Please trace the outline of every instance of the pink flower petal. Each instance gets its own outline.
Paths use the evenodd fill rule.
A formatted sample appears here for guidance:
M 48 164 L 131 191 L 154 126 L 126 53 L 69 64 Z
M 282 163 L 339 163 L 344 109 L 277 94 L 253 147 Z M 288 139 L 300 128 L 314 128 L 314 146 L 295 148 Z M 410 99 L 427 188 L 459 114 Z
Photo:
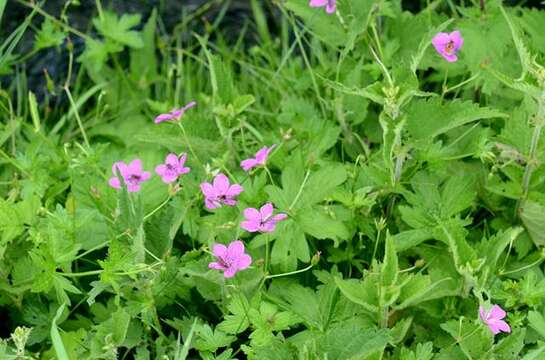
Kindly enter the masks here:
M 142 163 L 140 159 L 136 159 L 134 160 L 128 164 L 128 168 L 130 172 L 138 174 L 139 173 L 142 171 Z
M 244 254 L 244 245 L 242 241 L 238 240 L 237 240 L 230 243 L 227 248 L 227 256 L 234 259 L 238 257 L 243 254 Z
M 326 12 L 329 14 L 331 14 L 335 12 L 336 10 L 336 0 L 329 0 L 327 5 L 326 6 Z
M 252 261 L 252 258 L 247 254 L 242 254 L 237 260 L 236 264 L 236 268 L 239 270 L 243 270 L 247 268 L 251 265 Z
M 260 226 L 260 231 L 263 232 L 267 232 L 267 233 L 275 231 L 276 223 L 272 221 L 267 221 Z
M 221 270 L 225 270 L 226 268 L 221 264 L 217 262 L 212 262 L 208 264 L 208 266 L 210 269 Z
M 255 160 L 256 160 L 258 164 L 264 164 L 266 161 L 269 154 L 273 147 L 269 148 L 265 146 L 258 151 L 255 156 Z
M 192 101 L 190 102 L 183 107 L 182 109 L 184 112 L 189 109 L 197 105 L 198 104 L 194 101 Z
M 151 177 L 151 173 L 147 171 L 145 171 L 141 173 L 141 177 L 140 182 L 146 181 L 150 179 Z
M 205 205 L 209 210 L 215 209 L 221 206 L 221 204 L 214 200 L 207 198 L 205 200 Z
M 487 317 L 490 319 L 502 319 L 506 316 L 506 312 L 498 305 L 494 305 L 490 310 Z
M 138 183 L 136 184 L 127 184 L 127 188 L 128 192 L 138 192 L 141 188 L 140 184 Z
M 482 321 L 485 322 L 487 321 L 487 315 L 485 310 L 484 307 L 480 306 L 479 309 L 479 314 Z
M 237 196 L 243 191 L 243 187 L 238 184 L 232 184 L 225 193 L 226 196 L 233 197 Z
M 259 211 L 257 209 L 253 208 L 246 208 L 243 212 L 244 217 L 248 220 L 260 221 L 261 219 L 261 215 Z
M 274 209 L 272 203 L 266 203 L 260 208 L 260 212 L 259 210 L 262 219 L 267 219 L 271 217 L 273 213 Z
M 277 223 L 280 221 L 282 221 L 288 218 L 288 215 L 283 213 L 281 213 L 272 217 L 271 220 L 272 222 Z
M 225 194 L 228 190 L 230 185 L 229 180 L 225 175 L 220 173 L 214 178 L 213 182 L 213 186 L 216 193 L 221 195 Z
M 245 230 L 249 232 L 255 232 L 259 231 L 260 226 L 260 222 L 258 221 L 247 220 L 241 222 L 241 227 Z
M 250 170 L 258 164 L 256 160 L 252 158 L 250 158 L 241 161 L 240 165 L 244 171 L 248 172 Z
M 328 0 L 310 0 L 309 6 L 314 7 L 322 7 L 328 4 Z
M 224 277 L 227 278 L 231 278 L 235 275 L 238 270 L 236 268 L 232 267 L 225 269 L 224 273 Z
M 125 163 L 120 161 L 121 162 L 115 162 L 112 166 L 112 172 L 114 176 L 117 176 L 117 171 L 119 171 L 121 175 L 121 176 L 125 176 L 128 172 L 128 167 Z
M 213 255 L 219 258 L 223 258 L 224 259 L 227 255 L 227 248 L 225 245 L 216 243 L 218 244 L 216 244 L 213 245 L 212 250 Z
M 168 164 L 175 168 L 177 167 L 179 162 L 178 157 L 177 155 L 173 153 L 169 153 L 166 158 L 165 160 L 165 164 Z
M 169 112 L 168 114 L 161 114 L 156 117 L 154 121 L 156 124 L 160 123 L 164 121 L 167 121 L 172 120 L 172 116 Z
M 208 183 L 205 182 L 200 184 L 200 188 L 203 194 L 206 198 L 211 198 L 216 197 L 216 192 L 213 186 L 209 183 Z
M 159 176 L 163 176 L 166 172 L 167 170 L 166 165 L 162 164 L 161 164 L 157 166 L 156 165 L 155 171 Z
M 111 177 L 108 182 L 110 186 L 114 188 L 119 189 L 121 188 L 121 184 L 119 179 L 116 177 Z
M 454 51 L 457 51 L 463 45 L 464 41 L 461 35 L 460 31 L 453 31 L 449 35 L 454 44 Z
M 175 182 L 178 178 L 178 176 L 173 174 L 165 174 L 163 175 L 162 176 L 162 181 L 167 184 L 169 184 Z

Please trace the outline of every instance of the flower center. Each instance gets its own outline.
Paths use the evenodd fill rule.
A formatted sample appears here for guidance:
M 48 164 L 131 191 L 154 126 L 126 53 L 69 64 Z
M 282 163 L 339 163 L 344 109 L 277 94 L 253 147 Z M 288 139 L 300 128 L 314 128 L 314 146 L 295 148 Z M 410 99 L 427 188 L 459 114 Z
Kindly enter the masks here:
M 445 48 L 445 52 L 448 54 L 452 54 L 452 53 L 454 50 L 454 46 L 455 46 L 453 41 L 451 39 L 447 44 Z
M 140 181 L 141 180 L 141 176 L 137 174 L 133 174 L 131 175 L 130 175 L 127 182 L 131 184 L 138 184 Z

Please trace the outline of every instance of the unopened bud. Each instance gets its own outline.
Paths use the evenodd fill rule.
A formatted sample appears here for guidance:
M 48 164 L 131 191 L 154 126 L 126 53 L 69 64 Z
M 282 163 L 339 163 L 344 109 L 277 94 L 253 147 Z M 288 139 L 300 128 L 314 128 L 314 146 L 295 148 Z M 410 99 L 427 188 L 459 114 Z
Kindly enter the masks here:
M 319 250 L 311 259 L 311 265 L 314 266 L 318 264 L 320 260 L 321 253 Z

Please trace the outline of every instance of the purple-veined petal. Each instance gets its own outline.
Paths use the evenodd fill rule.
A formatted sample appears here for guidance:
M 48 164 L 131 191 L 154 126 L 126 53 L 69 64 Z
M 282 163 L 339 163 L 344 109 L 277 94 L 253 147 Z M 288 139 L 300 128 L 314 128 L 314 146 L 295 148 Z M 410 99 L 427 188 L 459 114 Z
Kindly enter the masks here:
M 257 161 L 253 158 L 249 158 L 241 161 L 240 165 L 244 171 L 248 172 L 250 170 L 257 165 Z
M 502 319 L 506 316 L 506 312 L 498 305 L 494 305 L 490 310 L 487 317 L 490 319 Z
M 247 254 L 243 254 L 237 259 L 236 264 L 236 268 L 239 270 L 243 270 L 247 268 L 251 265 L 252 261 L 252 258 Z
M 244 217 L 248 220 L 254 220 L 259 222 L 262 219 L 260 211 L 254 208 L 246 208 L 243 212 Z
M 138 174 L 142 172 L 142 161 L 139 159 L 134 159 L 133 161 L 128 164 L 128 169 L 131 173 L 136 174 Z
M 178 167 L 179 161 L 179 160 L 177 155 L 173 153 L 169 153 L 166 157 L 165 162 L 165 164 L 172 165 L 170 166 L 174 168 Z
M 229 258 L 236 259 L 236 258 L 244 253 L 244 245 L 242 241 L 238 240 L 237 240 L 230 243 L 227 248 L 227 255 Z
M 336 10 L 336 0 L 328 0 L 327 3 L 326 8 L 325 8 L 327 13 L 330 14 L 334 13 Z
M 263 220 L 268 219 L 272 216 L 274 209 L 274 208 L 271 202 L 264 204 L 259 210 L 261 217 Z
M 260 225 L 260 221 L 246 220 L 247 221 L 242 221 L 241 224 L 240 224 L 243 229 L 249 232 L 255 232 L 259 231 Z
M 217 243 L 213 245 L 212 250 L 213 255 L 221 259 L 225 259 L 227 255 L 227 250 L 228 248 L 223 244 L 221 244 Z
M 206 198 L 212 198 L 217 196 L 216 192 L 213 186 L 209 183 L 208 183 L 205 182 L 200 184 L 200 188 L 203 194 Z
M 161 164 L 157 166 L 156 165 L 155 172 L 160 176 L 164 176 L 167 171 L 167 169 L 166 165 L 162 164 Z
M 230 182 L 229 184 L 229 180 L 226 175 L 219 173 L 221 174 L 216 175 L 216 176 L 213 181 L 213 186 L 216 193 L 221 195 L 226 194 L 229 188 Z
M 276 223 L 280 221 L 284 220 L 288 218 L 288 215 L 283 213 L 280 213 L 274 216 L 270 219 Z
M 211 269 L 220 270 L 224 270 L 227 268 L 221 264 L 217 262 L 212 262 L 208 264 L 208 267 Z
M 225 269 L 224 273 L 224 277 L 227 278 L 231 278 L 236 274 L 237 270 L 237 269 L 233 267 L 228 267 L 230 268 Z
M 243 187 L 241 185 L 237 184 L 232 184 L 225 193 L 226 196 L 231 197 L 237 196 L 243 191 Z
M 206 198 L 205 201 L 205 205 L 209 210 L 215 209 L 221 206 L 221 205 L 219 202 L 212 198 Z

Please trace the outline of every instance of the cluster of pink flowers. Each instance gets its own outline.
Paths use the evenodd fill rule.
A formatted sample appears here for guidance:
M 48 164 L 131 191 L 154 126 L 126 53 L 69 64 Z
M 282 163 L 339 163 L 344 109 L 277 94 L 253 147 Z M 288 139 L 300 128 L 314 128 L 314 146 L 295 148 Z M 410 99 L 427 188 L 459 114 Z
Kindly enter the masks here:
M 224 278 L 231 278 L 239 271 L 246 269 L 251 265 L 252 259 L 245 251 L 243 241 L 235 240 L 227 246 L 220 244 L 214 244 L 212 254 L 216 257 L 216 261 L 210 263 L 208 268 L 223 271 Z M 211 183 L 205 182 L 200 184 L 201 191 L 204 196 L 204 204 L 210 211 L 224 206 L 236 206 L 237 198 L 244 190 L 240 184 L 231 184 L 229 178 L 220 172 L 214 178 Z M 129 192 L 138 192 L 141 188 L 141 184 L 151 178 L 151 173 L 142 169 L 142 162 L 139 158 L 127 164 L 121 161 L 115 162 L 112 167 L 113 176 L 109 180 L 109 185 L 114 188 L 119 189 L 125 184 Z M 274 215 L 274 208 L 272 203 L 266 203 L 260 209 L 248 208 L 243 211 L 245 219 L 239 226 L 250 232 L 274 232 L 277 223 L 287 218 L 287 215 L 282 213 Z M 155 171 L 165 184 L 170 184 L 178 180 L 182 175 L 190 172 L 190 168 L 185 166 L 187 158 L 187 153 L 177 154 L 171 153 L 166 156 L 164 163 L 155 167 Z M 265 166 L 269 155 L 276 145 L 261 148 L 253 157 L 242 161 L 240 165 L 245 172 L 257 167 Z M 195 106 L 197 102 L 191 102 L 181 108 L 172 110 L 168 113 L 158 115 L 153 121 L 157 124 L 165 121 L 170 122 L 179 121 L 187 110 Z

